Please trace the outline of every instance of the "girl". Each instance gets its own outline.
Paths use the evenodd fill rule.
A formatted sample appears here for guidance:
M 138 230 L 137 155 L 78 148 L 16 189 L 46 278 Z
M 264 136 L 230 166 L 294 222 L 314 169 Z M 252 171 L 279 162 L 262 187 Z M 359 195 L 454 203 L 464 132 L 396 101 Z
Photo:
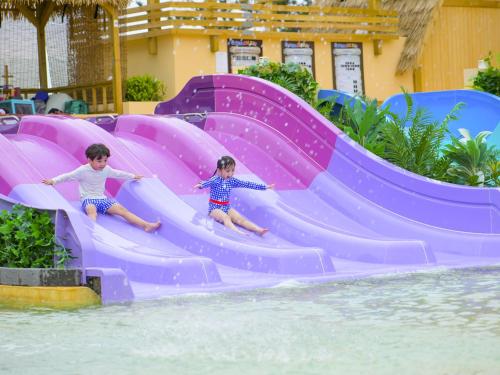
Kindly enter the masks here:
M 246 229 L 263 236 L 269 229 L 260 227 L 250 221 L 237 212 L 234 208 L 231 208 L 229 200 L 231 189 L 241 187 L 259 190 L 273 189 L 275 184 L 265 185 L 246 181 L 242 181 L 233 177 L 235 166 L 235 160 L 229 156 L 223 156 L 217 162 L 217 168 L 213 175 L 209 180 L 199 182 L 195 187 L 200 189 L 210 187 L 209 211 L 209 215 L 217 221 L 222 223 L 227 227 L 241 234 L 245 234 L 234 225 L 236 224 Z

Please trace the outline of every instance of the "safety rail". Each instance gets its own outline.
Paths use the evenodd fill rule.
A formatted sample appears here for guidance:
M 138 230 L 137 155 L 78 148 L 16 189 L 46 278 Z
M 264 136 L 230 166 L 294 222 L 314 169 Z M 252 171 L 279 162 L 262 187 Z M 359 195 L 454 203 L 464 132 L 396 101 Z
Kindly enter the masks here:
M 196 34 L 231 37 L 275 37 L 291 40 L 321 39 L 331 41 L 354 41 L 395 39 L 399 37 L 398 20 L 398 12 L 379 9 L 376 1 L 371 1 L 369 8 L 352 8 L 284 5 L 277 5 L 272 2 L 257 1 L 253 3 L 225 3 L 213 1 L 188 2 L 180 1 L 172 1 L 156 2 L 152 1 L 147 5 L 125 10 L 119 18 L 120 33 L 128 39 L 148 38 L 171 33 Z

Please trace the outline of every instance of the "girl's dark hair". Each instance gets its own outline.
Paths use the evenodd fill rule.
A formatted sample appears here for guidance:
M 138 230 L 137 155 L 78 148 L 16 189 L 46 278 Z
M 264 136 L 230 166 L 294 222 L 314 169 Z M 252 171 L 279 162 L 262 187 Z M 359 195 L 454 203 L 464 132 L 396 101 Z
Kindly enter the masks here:
M 86 149 L 85 153 L 87 158 L 91 160 L 99 159 L 105 156 L 110 158 L 110 150 L 103 144 L 92 144 Z
M 224 169 L 230 167 L 235 166 L 235 160 L 230 156 L 222 156 L 217 162 L 217 167 L 213 175 L 215 175 L 218 169 Z

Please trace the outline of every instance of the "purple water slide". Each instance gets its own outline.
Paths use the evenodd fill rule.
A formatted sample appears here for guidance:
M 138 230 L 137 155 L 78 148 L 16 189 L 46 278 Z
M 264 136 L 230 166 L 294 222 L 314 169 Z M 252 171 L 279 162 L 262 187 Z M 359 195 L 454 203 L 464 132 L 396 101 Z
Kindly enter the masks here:
M 316 247 L 308 248 L 282 242 L 274 244 L 263 243 L 259 239 L 244 241 L 236 234 L 212 223 L 206 220 L 206 211 L 202 214 L 189 206 L 155 176 L 168 172 L 168 180 L 177 180 L 176 184 L 186 189 L 191 188 L 199 179 L 174 166 L 174 164 L 167 165 L 162 158 L 153 159 L 147 155 L 154 155 L 154 151 L 139 145 L 126 147 L 113 135 L 86 121 L 74 119 L 48 119 L 38 116 L 33 116 L 22 120 L 17 137 L 35 137 L 41 145 L 43 139 L 55 143 L 74 158 L 77 164 L 86 162 L 83 150 L 90 144 L 97 142 L 105 143 L 112 151 L 110 165 L 116 168 L 131 171 L 146 177 L 138 183 L 131 182 L 121 185 L 119 181 L 111 181 L 107 186 L 108 193 L 134 212 L 148 220 L 161 219 L 162 225 L 156 236 L 176 245 L 175 252 L 186 256 L 196 254 L 204 256 L 225 265 L 248 271 L 282 274 L 322 274 L 334 271 L 330 258 L 322 250 Z M 141 154 L 149 164 L 147 168 L 140 159 Z M 169 247 L 165 247 L 168 254 Z
M 346 225 L 325 224 L 320 218 L 302 214 L 280 199 L 280 195 L 273 192 L 262 193 L 240 189 L 236 189 L 232 200 L 236 209 L 252 220 L 270 228 L 271 232 L 265 242 L 279 244 L 278 238 L 303 246 L 317 246 L 327 251 L 330 255 L 357 261 L 398 264 L 411 263 L 427 264 L 434 261 L 434 257 L 423 241 L 393 239 L 384 237 L 362 229 L 354 232 Z M 118 118 L 114 134 L 131 150 L 135 150 L 135 156 L 143 158 L 146 165 L 159 160 L 166 168 L 156 169 L 157 176 L 169 187 L 181 194 L 182 199 L 198 211 L 205 211 L 207 206 L 206 193 L 201 196 L 195 192 L 181 180 L 180 184 L 172 177 L 172 168 L 176 167 L 174 176 L 191 175 L 189 180 L 194 181 L 208 178 L 213 174 L 217 159 L 224 154 L 228 154 L 228 150 L 200 129 L 176 118 L 161 118 L 133 115 Z M 301 181 L 296 177 L 289 180 L 280 179 L 273 161 L 267 160 L 264 164 L 270 167 L 264 179 L 267 183 L 272 182 L 271 178 L 278 178 L 278 189 L 282 182 L 288 187 L 299 188 L 313 173 L 314 167 L 309 171 L 305 170 Z M 250 173 L 242 162 L 238 160 L 238 175 L 248 180 L 259 180 L 256 176 Z M 299 203 L 306 204 L 307 195 L 295 196 Z M 251 156 L 258 165 L 262 159 L 262 155 L 256 153 Z M 236 143 L 231 145 L 237 149 L 240 145 Z M 184 172 L 179 169 L 184 166 Z M 283 157 L 295 156 L 291 154 Z
M 394 239 L 419 239 L 425 242 L 431 250 L 467 255 L 496 257 L 500 255 L 500 189 L 466 187 L 444 183 L 422 177 L 401 169 L 371 154 L 349 138 L 299 98 L 278 86 L 258 78 L 230 75 L 194 77 L 174 100 L 157 105 L 156 114 L 178 115 L 204 111 L 204 120 L 197 125 L 211 135 L 242 161 L 254 173 L 267 182 L 276 181 L 282 202 L 301 214 L 315 218 L 345 231 L 365 237 L 389 236 Z
M 79 165 L 78 161 L 54 143 L 32 135 L 19 133 L 8 138 L 0 136 L 2 155 L 0 167 L 2 171 L 1 193 L 19 202 L 36 207 L 61 210 L 60 216 L 67 219 L 62 223 L 57 223 L 56 233 L 65 246 L 72 249 L 72 254 L 78 258 L 69 266 L 82 268 L 84 275 L 82 282 L 86 283 L 86 277 L 97 276 L 101 278 L 101 292 L 104 303 L 134 299 L 134 292 L 131 286 L 132 282 L 179 286 L 190 285 L 201 285 L 220 282 L 219 274 L 213 262 L 207 258 L 194 256 L 170 243 L 159 235 L 150 235 L 119 220 L 112 220 L 106 217 L 100 217 L 97 224 L 89 220 L 80 210 L 78 202 L 74 203 L 76 186 L 65 184 L 57 185 L 57 190 L 39 183 L 43 177 L 52 176 L 72 169 Z

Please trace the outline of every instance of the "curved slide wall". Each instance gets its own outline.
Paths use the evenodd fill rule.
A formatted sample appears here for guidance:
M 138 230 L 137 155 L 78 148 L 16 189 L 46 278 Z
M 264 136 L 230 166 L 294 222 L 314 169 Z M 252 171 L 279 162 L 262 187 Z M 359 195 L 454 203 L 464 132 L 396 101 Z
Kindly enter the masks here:
M 245 152 L 252 147 L 261 150 L 261 155 L 269 154 L 270 147 L 276 151 L 275 142 L 261 142 L 263 129 L 274 129 L 275 135 L 295 145 L 308 160 L 304 163 L 315 166 L 320 171 L 309 185 L 310 189 L 325 202 L 343 212 L 351 218 L 377 232 L 396 237 L 419 239 L 431 244 L 431 249 L 467 255 L 498 256 L 500 251 L 500 189 L 472 188 L 442 183 L 424 178 L 403 170 L 371 154 L 352 141 L 300 99 L 279 87 L 263 80 L 242 76 L 220 75 L 193 78 L 175 99 L 169 102 L 158 104 L 156 114 L 195 112 L 199 107 L 208 113 L 207 119 L 198 125 L 228 147 L 231 142 L 223 141 L 223 137 L 239 138 L 240 145 L 229 150 L 243 160 Z M 272 152 L 274 159 L 286 170 L 300 175 L 304 170 L 304 164 L 297 165 L 297 158 L 276 159 Z M 263 169 L 261 165 L 252 165 L 247 161 L 259 159 L 247 156 L 246 165 L 259 175 Z M 230 113 L 231 119 L 223 113 Z M 309 181 L 301 179 L 306 185 Z
M 231 275 L 230 281 L 239 280 L 240 284 L 255 285 L 250 279 L 259 279 L 255 272 L 267 283 L 280 281 L 280 275 L 328 275 L 335 271 L 330 257 L 319 247 L 296 244 L 276 236 L 270 236 L 266 241 L 256 236 L 243 238 L 206 218 L 206 196 L 203 196 L 203 207 L 198 211 L 182 200 L 177 194 L 192 190 L 192 186 L 201 178 L 177 160 L 178 156 L 170 159 L 163 156 L 156 162 L 147 157 L 155 154 L 155 145 L 146 142 L 130 142 L 130 132 L 127 146 L 124 145 L 126 134 L 121 139 L 88 122 L 76 119 L 35 116 L 24 117 L 17 134 L 2 138 L 9 148 L 33 173 L 22 178 L 14 170 L 20 162 L 6 163 L 2 168 L 10 178 L 10 182 L 2 185 L 2 192 L 26 204 L 32 204 L 36 201 L 40 207 L 46 207 L 49 203 L 39 200 L 37 191 L 41 189 L 56 193 L 54 189 L 38 183 L 44 177 L 53 176 L 72 169 L 85 162 L 84 150 L 90 143 L 101 142 L 107 144 L 113 152 L 109 162 L 112 167 L 131 171 L 146 177 L 139 182 L 108 181 L 107 192 L 127 207 L 148 220 L 160 219 L 163 225 L 157 234 L 147 234 L 116 218 L 99 216 L 97 224 L 92 223 L 79 211 L 76 183 L 66 183 L 58 185 L 56 195 L 63 206 L 79 215 L 89 228 L 88 235 L 98 252 L 85 253 L 83 268 L 88 270 L 96 268 L 111 268 L 123 271 L 127 280 L 140 284 L 146 283 L 172 285 L 179 287 L 194 285 L 223 285 L 228 280 L 220 277 L 219 269 L 223 269 L 224 275 Z M 174 182 L 169 189 L 157 176 Z M 169 153 L 165 147 L 156 146 L 156 152 Z M 162 269 L 170 278 L 161 279 Z M 203 165 L 193 161 L 191 167 Z M 141 285 L 141 294 L 147 288 Z M 104 250 L 101 241 L 108 245 Z
M 72 183 L 59 184 L 56 189 L 39 183 L 43 177 L 52 176 L 75 168 L 81 163 L 55 144 L 39 137 L 21 133 L 8 137 L 0 136 L 0 152 L 1 156 L 0 169 L 2 173 L 1 193 L 16 201 L 35 207 L 61 210 L 60 218 L 68 218 L 66 223 L 56 223 L 56 233 L 63 244 L 72 250 L 72 254 L 77 257 L 69 266 L 82 268 L 85 277 L 97 276 L 101 278 L 101 289 L 103 302 L 110 302 L 134 299 L 134 291 L 129 283 L 135 282 L 175 286 L 220 283 L 220 276 L 211 259 L 195 256 L 162 239 L 161 235 L 150 235 L 119 220 L 110 220 L 104 217 L 93 223 L 80 211 L 77 194 L 77 187 Z
M 432 252 L 427 249 L 424 242 L 410 239 L 402 240 L 375 235 L 368 231 L 361 235 L 357 230 L 354 234 L 347 229 L 323 223 L 321 218 L 298 214 L 297 209 L 292 208 L 298 204 L 307 204 L 308 196 L 297 196 L 295 204 L 288 204 L 280 198 L 280 192 L 276 193 L 269 191 L 264 194 L 243 189 L 235 189 L 234 194 L 234 207 L 259 224 L 268 226 L 272 232 L 264 238 L 266 243 L 276 241 L 273 236 L 304 246 L 317 246 L 333 256 L 358 261 L 398 264 L 425 264 L 434 261 Z M 183 199 L 199 211 L 206 211 L 207 203 L 206 193 L 201 197 L 191 189 L 183 189 L 178 183 L 178 176 L 172 179 L 171 166 L 176 166 L 177 170 L 174 176 L 192 175 L 191 181 L 209 178 L 212 174 L 218 158 L 229 151 L 197 127 L 175 118 L 158 118 L 132 115 L 119 117 L 115 131 L 116 137 L 124 142 L 128 149 L 135 150 L 135 157 L 144 158 L 149 154 L 147 163 L 153 163 L 155 160 L 168 167 L 162 170 L 156 169 L 157 176 L 168 186 L 182 194 Z M 285 187 L 294 189 L 304 187 L 303 183 L 311 180 L 315 172 L 315 166 L 307 166 L 298 178 L 281 177 L 279 163 L 271 161 L 267 165 L 267 174 L 261 176 L 265 182 L 276 182 L 279 190 Z M 237 160 L 237 175 L 249 179 L 258 179 L 245 168 L 246 160 Z M 251 156 L 258 164 L 261 160 L 261 155 L 257 153 Z M 296 158 L 293 153 L 288 153 L 284 158 L 291 157 Z M 185 166 L 184 173 L 179 170 L 180 164 Z M 274 146 L 275 151 L 281 149 Z

